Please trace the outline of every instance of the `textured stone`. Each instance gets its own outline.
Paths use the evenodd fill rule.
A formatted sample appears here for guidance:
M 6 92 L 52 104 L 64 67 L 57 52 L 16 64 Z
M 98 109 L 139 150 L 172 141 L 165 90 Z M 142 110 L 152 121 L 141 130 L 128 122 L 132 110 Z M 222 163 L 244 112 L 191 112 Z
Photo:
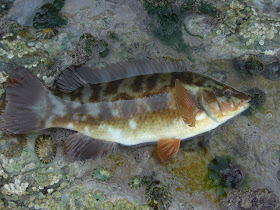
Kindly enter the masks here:
M 16 20 L 18 23 L 19 24 L 23 26 L 32 26 L 33 18 L 38 9 L 44 4 L 53 2 L 51 1 L 53 0 L 16 0 L 13 5 L 13 6 L 10 10 L 8 15 L 11 20 Z

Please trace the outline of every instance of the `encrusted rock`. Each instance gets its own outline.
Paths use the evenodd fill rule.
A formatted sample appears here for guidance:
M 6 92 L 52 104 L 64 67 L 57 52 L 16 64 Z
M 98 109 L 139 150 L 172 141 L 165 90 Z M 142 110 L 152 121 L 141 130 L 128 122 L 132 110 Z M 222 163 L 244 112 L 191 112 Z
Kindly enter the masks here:
M 258 209 L 272 210 L 276 209 L 276 208 L 279 204 L 279 200 L 275 194 L 266 189 L 259 189 L 252 191 L 253 190 L 243 191 L 237 191 L 237 190 L 229 192 L 226 199 L 222 200 L 221 203 L 226 209 L 238 210 L 241 209 L 260 210 Z

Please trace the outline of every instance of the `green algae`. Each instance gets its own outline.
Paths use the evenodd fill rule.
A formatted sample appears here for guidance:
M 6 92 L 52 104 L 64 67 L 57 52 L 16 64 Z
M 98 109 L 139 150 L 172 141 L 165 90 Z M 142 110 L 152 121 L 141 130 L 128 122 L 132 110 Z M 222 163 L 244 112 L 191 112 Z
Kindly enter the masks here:
M 184 13 L 189 11 L 193 9 L 195 4 L 196 0 L 184 0 L 180 8 L 180 13 Z
M 97 191 L 95 191 L 93 195 L 96 200 L 99 201 L 104 201 L 105 199 L 102 193 L 103 192 Z
M 99 56 L 103 58 L 107 56 L 109 53 L 109 49 L 108 45 L 109 46 L 107 42 L 103 40 L 99 40 L 98 48 L 98 52 Z
M 206 177 L 210 182 L 208 183 L 208 187 L 209 189 L 213 188 L 216 191 L 219 198 L 226 196 L 226 192 L 225 189 L 228 188 L 236 188 L 234 189 L 241 187 L 246 182 L 246 178 L 245 177 L 238 166 L 234 166 L 230 157 L 226 156 L 216 156 L 208 165 L 208 173 Z
M 148 14 L 154 17 L 157 22 L 152 26 L 154 34 L 162 43 L 171 47 L 181 53 L 185 53 L 188 57 L 191 61 L 191 54 L 189 46 L 185 43 L 182 37 L 182 33 L 181 29 L 183 25 L 183 16 L 187 10 L 185 6 L 183 9 L 184 13 L 179 13 L 175 11 L 172 5 L 169 1 L 161 0 L 156 3 L 152 3 L 147 1 L 145 1 L 143 5 Z
M 113 175 L 112 174 L 112 173 L 100 167 L 96 169 L 93 175 L 94 178 L 99 181 L 105 181 L 111 179 Z
M 72 197 L 75 199 L 81 198 L 79 197 L 81 196 L 79 191 L 77 190 L 76 190 L 72 192 Z
M 110 202 L 105 202 L 107 203 L 101 204 L 97 207 L 101 210 L 113 210 L 114 208 L 114 204 Z
M 234 69 L 236 69 L 241 77 L 244 79 L 246 79 L 251 76 L 255 76 L 260 74 L 264 69 L 264 65 L 258 57 L 253 55 L 243 55 L 239 57 L 234 59 L 233 62 Z
M 271 46 L 278 46 L 280 41 L 279 36 L 275 36 L 279 30 L 280 22 L 279 18 L 270 17 L 265 15 L 252 6 L 252 1 L 238 1 L 234 0 L 229 4 L 224 4 L 223 8 L 219 9 L 223 11 L 223 19 L 221 20 L 220 29 L 216 30 L 217 35 L 226 35 L 226 39 L 228 43 L 234 47 L 242 50 L 246 50 L 250 49 L 255 50 L 260 50 L 266 52 L 266 50 L 271 50 Z
M 140 176 L 136 176 L 134 177 L 130 180 L 128 184 L 131 188 L 135 190 L 139 189 L 142 185 L 142 178 Z
M 168 209 L 172 201 L 172 197 L 173 198 L 168 186 L 158 180 L 156 180 L 146 187 L 146 197 L 148 201 L 148 205 L 154 209 L 163 210 Z
M 214 18 L 218 16 L 218 10 L 215 9 L 212 4 L 210 4 L 204 1 L 200 1 L 200 5 L 196 4 L 196 0 L 186 0 L 180 1 L 177 6 L 171 2 L 167 0 L 159 0 L 157 1 L 144 1 L 143 6 L 149 15 L 155 18 L 155 23 L 151 27 L 153 31 L 155 37 L 159 39 L 162 43 L 172 48 L 178 52 L 183 53 L 187 55 L 189 60 L 192 60 L 191 54 L 191 50 L 188 44 L 184 42 L 183 37 L 182 29 L 183 25 L 186 33 L 192 36 L 196 36 L 203 40 L 203 37 L 192 33 L 188 31 L 184 23 L 184 20 L 187 15 L 196 12 L 200 14 L 210 16 Z
M 110 39 L 119 41 L 120 39 L 118 35 L 113 31 L 109 31 L 108 30 L 107 35 Z
M 247 91 L 248 93 L 251 97 L 251 99 L 249 103 L 250 105 L 248 111 L 244 114 L 248 116 L 251 115 L 251 116 L 255 114 L 257 110 L 264 114 L 265 114 L 267 110 L 264 107 L 264 106 L 266 99 L 265 93 L 261 90 L 257 88 L 252 88 L 254 89 L 250 89 Z
M 132 210 L 134 209 L 134 205 L 126 200 L 121 200 L 117 201 L 114 207 L 115 210 Z
M 202 0 L 201 2 L 200 0 L 200 5 L 198 6 L 198 10 L 203 14 L 210 15 L 212 17 L 216 17 L 217 15 L 217 11 L 213 6 L 213 5 L 207 2 Z
M 53 192 L 52 195 L 53 198 L 58 200 L 59 199 L 61 198 L 61 192 L 57 191 L 55 192 Z
M 20 156 L 24 147 L 25 147 L 27 143 L 27 139 L 26 135 L 19 135 L 3 134 L 3 135 L 0 141 L 4 144 L 0 144 L 0 149 L 4 155 L 11 158 L 12 157 Z
M 56 0 L 52 3 L 54 4 L 48 3 L 43 5 L 35 15 L 33 21 L 33 27 L 36 29 L 53 28 L 60 27 L 67 24 L 67 20 L 59 16 L 59 13 L 62 8 L 64 4 L 64 0 Z

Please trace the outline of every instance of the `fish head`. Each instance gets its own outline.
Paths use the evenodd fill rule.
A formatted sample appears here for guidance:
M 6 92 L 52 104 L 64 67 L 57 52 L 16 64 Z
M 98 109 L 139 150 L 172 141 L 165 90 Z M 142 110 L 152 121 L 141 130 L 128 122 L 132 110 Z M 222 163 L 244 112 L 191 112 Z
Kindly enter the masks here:
M 199 99 L 200 104 L 210 117 L 217 122 L 223 122 L 231 118 L 245 110 L 249 107 L 249 102 L 251 99 L 251 97 L 228 86 L 220 83 L 216 83 L 216 85 L 211 87 L 204 87 L 200 96 L 200 101 Z

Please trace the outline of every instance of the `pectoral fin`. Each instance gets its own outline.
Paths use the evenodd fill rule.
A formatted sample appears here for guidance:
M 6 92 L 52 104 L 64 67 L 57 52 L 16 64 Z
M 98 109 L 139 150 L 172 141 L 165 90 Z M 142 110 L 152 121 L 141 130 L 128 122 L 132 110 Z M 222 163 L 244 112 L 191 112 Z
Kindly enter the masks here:
M 160 139 L 158 142 L 157 146 L 157 150 L 160 160 L 165 163 L 171 160 L 177 153 L 179 149 L 180 144 L 180 140 L 176 139 Z
M 190 127 L 195 127 L 195 121 L 196 121 L 195 117 L 197 113 L 201 111 L 198 106 L 196 102 L 189 93 L 188 91 L 181 83 L 177 78 L 175 82 L 175 87 L 176 103 L 182 118 Z
M 68 159 L 73 160 L 78 160 L 93 159 L 98 157 L 102 155 L 103 154 L 107 154 L 115 148 L 116 144 L 116 143 L 100 140 L 94 139 L 88 136 L 78 133 L 76 133 L 69 136 L 64 143 L 63 152 L 67 157 Z

